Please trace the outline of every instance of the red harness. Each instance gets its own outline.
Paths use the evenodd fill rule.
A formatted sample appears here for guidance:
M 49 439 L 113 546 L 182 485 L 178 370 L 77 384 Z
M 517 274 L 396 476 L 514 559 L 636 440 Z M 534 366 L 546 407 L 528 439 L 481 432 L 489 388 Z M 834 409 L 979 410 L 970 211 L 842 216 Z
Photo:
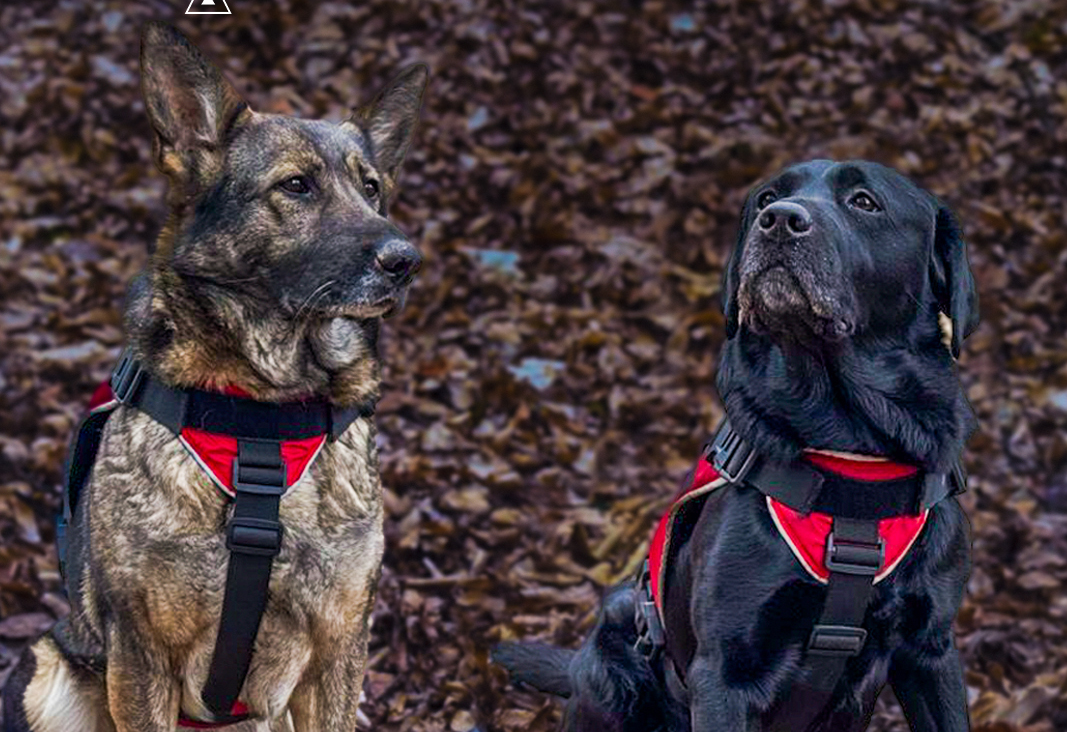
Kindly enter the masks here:
M 271 569 L 283 545 L 285 527 L 279 517 L 281 498 L 302 478 L 327 441 L 337 441 L 356 420 L 374 416 L 374 398 L 341 406 L 320 395 L 284 402 L 262 402 L 235 386 L 216 390 L 174 387 L 154 377 L 126 348 L 107 381 L 94 391 L 88 414 L 78 427 L 65 472 L 62 513 L 56 520 L 56 543 L 61 575 L 67 583 L 68 529 L 75 519 L 79 498 L 88 483 L 109 416 L 121 405 L 141 411 L 172 434 L 232 504 L 224 531 L 228 556 L 220 622 L 201 700 L 211 722 L 179 717 L 179 726 L 195 729 L 214 729 L 243 721 L 250 715 L 246 704 L 238 700 L 252 662 L 258 630 L 269 599 Z
M 768 511 L 781 536 L 803 568 L 816 580 L 826 583 L 831 575 L 825 564 L 826 542 L 834 520 L 827 514 L 814 512 L 805 515 L 767 496 Z M 729 483 L 716 472 L 708 457 L 700 459 L 687 486 L 683 489 L 662 517 L 653 536 L 649 554 L 650 587 L 658 610 L 663 613 L 663 586 L 672 544 L 678 538 L 675 534 L 676 520 L 682 508 L 698 497 L 704 496 Z M 850 478 L 869 481 L 890 480 L 907 477 L 918 473 L 918 468 L 891 462 L 880 458 L 859 459 L 808 451 L 805 455 L 807 461 L 818 468 Z M 885 557 L 875 582 L 887 577 L 906 555 L 920 534 L 928 516 L 928 508 L 918 515 L 887 518 L 879 521 L 878 531 L 885 543 Z
M 206 472 L 216 487 L 231 498 L 235 496 L 233 484 L 234 462 L 238 454 L 237 438 L 186 427 L 181 430 L 179 437 L 180 443 Z M 326 434 L 308 438 L 281 441 L 281 455 L 285 459 L 288 484 L 293 485 L 302 478 L 326 441 Z M 90 400 L 89 409 L 90 414 L 101 414 L 116 409 L 121 403 L 114 395 L 109 381 L 105 381 L 97 387 Z M 178 727 L 193 729 L 216 729 L 229 726 L 238 722 L 210 722 L 193 719 L 180 712 Z M 248 708 L 242 701 L 235 701 L 230 714 L 235 717 L 248 717 Z M 230 396 L 247 397 L 252 395 L 235 385 L 222 388 L 223 393 Z
M 233 488 L 233 463 L 238 453 L 237 438 L 209 432 L 184 426 L 179 437 L 180 443 L 205 471 L 219 489 L 231 498 L 236 494 Z M 326 435 L 318 435 L 311 438 L 286 440 L 281 443 L 281 453 L 286 462 L 286 471 L 289 485 L 293 485 L 301 479 L 318 454 L 326 440 Z M 105 381 L 98 386 L 91 398 L 89 408 L 90 413 L 114 410 L 120 403 L 114 396 L 109 382 Z M 251 396 L 247 391 L 235 386 L 226 386 L 220 391 L 229 396 L 247 397 Z
M 664 669 L 683 688 L 691 650 L 672 646 L 667 637 L 664 610 L 668 566 L 696 526 L 706 498 L 717 489 L 730 484 L 760 492 L 769 517 L 797 561 L 814 580 L 826 585 L 826 599 L 803 647 L 803 674 L 789 689 L 769 724 L 775 729 L 805 729 L 828 704 L 849 660 L 863 651 L 869 634 L 863 623 L 873 595 L 874 585 L 894 571 L 920 536 L 933 506 L 966 490 L 966 476 L 958 458 L 948 472 L 926 472 L 885 459 L 806 450 L 801 459 L 785 465 L 766 460 L 724 418 L 680 494 L 664 514 L 652 539 L 648 561 L 639 576 L 634 622 L 638 634 L 633 648 L 651 662 L 664 647 L 668 656 Z

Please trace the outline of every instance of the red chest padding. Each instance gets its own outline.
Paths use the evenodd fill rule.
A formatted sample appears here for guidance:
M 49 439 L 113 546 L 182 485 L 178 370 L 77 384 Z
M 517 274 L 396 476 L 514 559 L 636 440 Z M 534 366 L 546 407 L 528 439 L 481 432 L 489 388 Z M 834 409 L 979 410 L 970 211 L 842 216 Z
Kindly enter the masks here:
M 650 586 L 658 608 L 662 613 L 663 584 L 673 543 L 688 537 L 675 535 L 680 531 L 685 532 L 693 523 L 678 521 L 681 511 L 693 501 L 729 484 L 705 458 L 698 462 L 691 479 L 662 517 L 653 536 L 649 554 Z M 766 498 L 769 513 L 782 538 L 805 570 L 814 578 L 822 582 L 828 582 L 830 573 L 825 564 L 826 542 L 832 527 L 832 515 L 815 512 L 804 515 L 770 497 Z M 918 468 L 877 459 L 855 459 L 815 452 L 806 454 L 806 459 L 815 466 L 853 479 L 874 481 L 897 479 L 915 474 Z M 875 582 L 889 575 L 906 555 L 920 534 L 928 515 L 928 510 L 918 515 L 887 518 L 879 521 L 878 530 L 885 543 L 885 556 Z
M 233 465 L 238 453 L 237 438 L 183 426 L 179 437 L 181 444 L 205 471 L 218 488 L 230 496 L 234 496 L 233 481 Z M 285 461 L 288 484 L 292 485 L 298 482 L 312 463 L 326 441 L 326 434 L 306 438 L 281 441 L 281 454 Z M 113 408 L 118 405 L 109 383 L 104 381 L 93 393 L 89 406 L 90 411 L 103 408 Z M 222 389 L 223 394 L 234 396 L 248 396 L 247 392 L 235 386 L 227 386 Z

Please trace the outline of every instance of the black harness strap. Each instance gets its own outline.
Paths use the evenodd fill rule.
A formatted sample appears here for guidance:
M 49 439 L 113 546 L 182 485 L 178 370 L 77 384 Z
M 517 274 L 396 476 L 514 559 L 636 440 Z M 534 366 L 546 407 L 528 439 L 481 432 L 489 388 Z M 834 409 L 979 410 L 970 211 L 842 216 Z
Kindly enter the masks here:
M 238 456 L 234 463 L 234 486 L 236 493 L 233 515 L 227 526 L 227 547 L 230 552 L 221 618 L 211 664 L 202 695 L 203 702 L 219 721 L 239 721 L 230 715 L 249 669 L 255 639 L 267 601 L 273 558 L 279 553 L 283 536 L 283 527 L 278 520 L 281 495 L 287 490 L 286 467 L 281 455 L 280 440 L 238 440 Z
M 72 437 L 66 454 L 65 463 L 61 514 L 57 517 L 56 528 L 56 542 L 57 556 L 61 577 L 66 578 L 67 556 L 69 540 L 67 533 L 73 522 L 74 513 L 82 489 L 87 481 L 98 450 L 104 427 L 111 411 L 97 411 L 86 416 Z
M 177 436 L 186 427 L 226 435 L 251 439 L 296 440 L 327 434 L 335 442 L 357 418 L 372 415 L 374 410 L 373 402 L 340 408 L 323 399 L 283 403 L 260 402 L 253 399 L 194 389 L 182 389 L 169 386 L 150 376 L 133 358 L 129 352 L 125 352 L 114 370 L 111 381 L 112 390 L 119 401 L 145 412 Z
M 806 674 L 794 683 L 785 697 L 771 713 L 770 732 L 802 732 L 826 708 L 850 658 L 860 653 L 868 635 L 862 625 L 873 590 L 873 579 L 878 572 L 884 557 L 884 544 L 878 535 L 878 521 L 857 521 L 835 517 L 827 544 L 826 565 L 831 571 L 823 609 L 807 643 Z
M 238 454 L 234 462 L 233 486 L 235 494 L 233 514 L 226 528 L 226 541 L 230 554 L 219 629 L 202 701 L 219 723 L 239 722 L 248 716 L 232 714 L 250 665 L 255 639 L 266 606 L 273 559 L 280 551 L 284 530 L 279 520 L 280 501 L 288 486 L 286 466 L 280 450 L 283 441 L 326 435 L 335 442 L 356 419 L 374 415 L 374 402 L 339 408 L 322 399 L 285 403 L 263 403 L 252 399 L 193 389 L 180 389 L 166 385 L 150 375 L 126 349 L 112 373 L 110 383 L 116 401 L 144 412 L 177 436 L 187 427 L 237 438 Z M 57 524 L 57 548 L 61 570 L 65 576 L 68 526 L 72 523 L 78 501 L 95 459 L 110 410 L 91 413 L 81 424 L 69 449 L 63 500 L 63 514 Z
M 650 562 L 646 558 L 639 573 L 636 585 L 635 610 L 635 623 L 637 634 L 635 649 L 651 661 L 657 657 L 666 644 L 665 630 L 655 603 L 651 590 Z
M 707 451 L 718 474 L 733 484 L 748 483 L 766 495 L 804 514 L 816 512 L 843 517 L 872 520 L 918 514 L 950 496 L 965 492 L 966 476 L 959 460 L 953 465 L 951 473 L 925 473 L 921 479 L 911 476 L 893 480 L 871 481 L 850 478 L 821 471 L 801 460 L 785 465 L 768 463 L 734 431 L 728 420 L 723 419 Z

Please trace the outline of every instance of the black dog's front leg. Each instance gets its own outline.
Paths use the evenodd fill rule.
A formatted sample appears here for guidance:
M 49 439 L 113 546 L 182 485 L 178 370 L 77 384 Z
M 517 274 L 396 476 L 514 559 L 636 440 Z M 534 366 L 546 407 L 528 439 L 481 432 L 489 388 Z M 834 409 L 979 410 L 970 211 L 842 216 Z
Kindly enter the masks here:
M 687 683 L 692 725 L 691 732 L 750 732 L 750 720 L 746 704 L 739 694 L 728 689 L 723 679 L 723 660 L 721 655 L 716 653 L 700 652 L 690 665 L 687 674 Z
M 965 684 L 959 655 L 950 635 L 936 648 L 926 645 L 919 647 L 908 645 L 893 655 L 889 671 L 889 681 L 902 707 L 912 732 L 968 732 L 970 728 Z

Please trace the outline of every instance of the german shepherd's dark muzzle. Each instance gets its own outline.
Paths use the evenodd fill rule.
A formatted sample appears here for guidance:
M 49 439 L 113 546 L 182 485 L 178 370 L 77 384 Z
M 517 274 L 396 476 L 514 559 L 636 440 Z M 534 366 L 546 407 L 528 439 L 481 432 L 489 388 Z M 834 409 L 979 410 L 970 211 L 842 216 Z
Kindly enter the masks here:
M 426 66 L 416 65 L 398 75 L 375 101 L 341 124 L 253 112 L 216 68 L 180 34 L 163 24 L 149 23 L 142 36 L 142 90 L 154 134 L 154 161 L 169 179 L 169 216 L 144 271 L 131 286 L 123 315 L 129 349 L 155 382 L 184 397 L 205 396 L 229 408 L 238 394 L 247 414 L 312 414 L 351 414 L 343 420 L 323 419 L 324 430 L 290 444 L 270 437 L 233 439 L 243 461 L 267 460 L 267 446 L 283 455 L 269 470 L 263 462 L 216 470 L 192 442 L 195 431 L 175 431 L 118 395 L 100 433 L 98 453 L 67 532 L 66 579 L 72 613 L 28 648 L 4 689 L 4 732 L 173 732 L 181 714 L 205 722 L 246 718 L 227 729 L 317 732 L 351 732 L 356 727 L 371 617 L 384 544 L 382 500 L 372 410 L 380 382 L 376 341 L 380 319 L 398 312 L 421 261 L 418 251 L 386 217 L 428 78 Z M 277 528 L 268 585 L 248 672 L 238 676 L 239 703 L 213 714 L 202 695 L 216 649 L 232 546 L 255 556 L 268 524 Z M 238 525 L 235 506 L 255 490 L 274 497 L 275 522 L 251 518 Z M 273 494 L 259 475 L 281 477 Z M 249 434 L 267 427 L 246 418 Z
M 917 525 L 894 565 L 885 565 L 886 541 L 876 518 L 874 538 L 847 544 L 857 558 L 831 565 L 832 543 L 824 544 L 826 567 L 814 567 L 804 556 L 780 521 L 783 515 L 801 521 L 818 512 L 827 485 L 850 486 L 837 494 L 857 515 L 830 511 L 834 529 L 854 529 L 862 511 L 873 511 L 875 490 L 884 502 L 901 494 L 872 478 L 861 486 L 821 472 L 807 509 L 785 514 L 772 496 L 786 494 L 784 482 L 767 487 L 747 478 L 729 480 L 704 457 L 698 466 L 714 479 L 688 485 L 708 490 L 683 521 L 660 525 L 686 532 L 660 575 L 657 614 L 667 637 L 659 655 L 648 652 L 650 635 L 639 632 L 635 611 L 649 599 L 630 581 L 606 596 L 595 629 L 576 652 L 537 644 L 503 644 L 493 655 L 518 681 L 567 698 L 564 728 L 573 732 L 722 731 L 858 732 L 866 728 L 882 686 L 891 683 L 914 732 L 965 732 L 968 728 L 966 689 L 951 630 L 970 568 L 966 520 L 955 497 L 944 492 L 929 503 L 901 501 L 909 510 L 894 514 Z M 811 465 L 879 463 L 903 474 L 941 477 L 953 465 L 976 424 L 952 364 L 964 339 L 978 324 L 977 296 L 960 231 L 948 209 L 901 175 L 875 163 L 815 161 L 788 168 L 750 192 L 742 212 L 737 242 L 724 277 L 723 301 L 728 339 L 722 351 L 717 384 L 730 424 L 767 467 L 785 477 L 818 473 Z M 841 603 L 827 601 L 836 584 L 831 567 L 867 578 L 858 618 L 846 626 L 824 623 L 823 612 L 841 613 Z M 782 711 L 797 709 L 792 689 L 816 688 L 825 697 L 803 723 Z M 850 657 L 828 683 L 811 673 L 817 656 Z M 908 489 L 944 485 L 936 480 L 920 485 L 907 478 Z

